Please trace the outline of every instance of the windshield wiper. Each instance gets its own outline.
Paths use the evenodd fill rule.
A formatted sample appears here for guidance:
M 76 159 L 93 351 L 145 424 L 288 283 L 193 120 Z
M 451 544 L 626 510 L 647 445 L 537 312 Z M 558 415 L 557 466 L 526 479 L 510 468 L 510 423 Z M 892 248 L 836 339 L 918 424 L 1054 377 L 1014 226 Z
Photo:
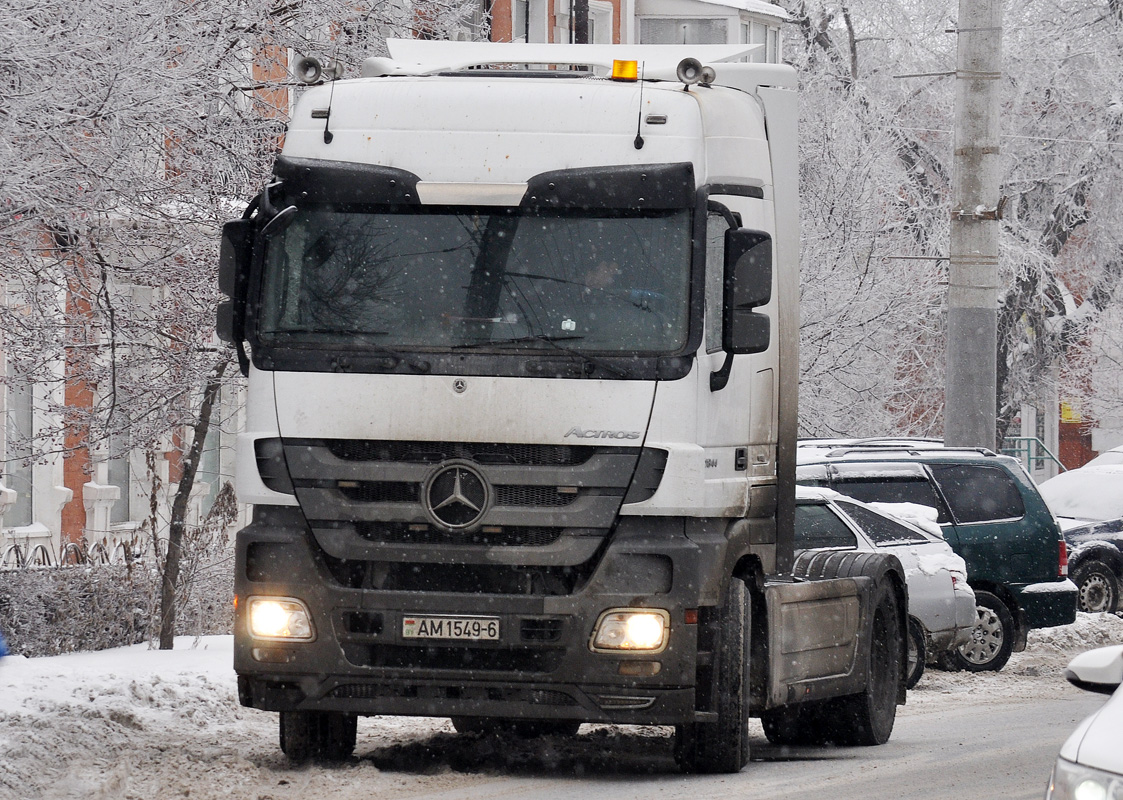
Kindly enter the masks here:
M 475 348 L 493 345 L 513 344 L 536 341 L 545 342 L 555 349 L 568 355 L 582 359 L 586 367 L 585 371 L 588 376 L 593 372 L 588 367 L 595 367 L 622 378 L 630 378 L 630 373 L 601 358 L 592 356 L 570 347 L 559 344 L 558 341 L 583 340 L 584 336 L 576 334 L 563 335 L 543 334 L 535 334 L 520 337 L 498 340 L 476 342 L 455 346 L 453 350 Z
M 451 349 L 469 349 L 494 345 L 516 344 L 537 341 L 542 341 L 556 346 L 560 349 L 566 349 L 554 344 L 558 341 L 583 339 L 584 335 L 572 334 L 563 335 L 543 334 L 534 334 L 503 339 L 483 340 L 456 345 Z
M 416 372 L 428 373 L 432 367 L 428 361 L 411 357 L 394 349 L 378 345 L 373 345 L 368 341 L 363 341 L 363 337 L 372 337 L 388 335 L 389 331 L 358 330 L 323 328 L 290 328 L 274 332 L 270 336 L 275 336 L 310 334 L 356 337 L 366 352 L 390 358 L 394 361 L 391 369 L 401 363 L 405 363 Z M 350 371 L 351 363 L 348 357 L 333 359 L 333 371 Z

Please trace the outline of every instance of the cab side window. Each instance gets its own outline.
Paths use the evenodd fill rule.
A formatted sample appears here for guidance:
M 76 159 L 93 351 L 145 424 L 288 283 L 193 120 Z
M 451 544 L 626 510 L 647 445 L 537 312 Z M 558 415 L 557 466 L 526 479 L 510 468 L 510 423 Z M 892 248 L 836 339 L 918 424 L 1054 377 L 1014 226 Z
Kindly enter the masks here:
M 712 353 L 722 349 L 722 317 L 724 272 L 725 234 L 730 228 L 725 216 L 718 210 L 710 210 L 707 217 L 707 230 L 706 237 L 707 247 L 705 281 L 705 343 L 707 352 Z
M 931 470 L 934 478 L 947 501 L 957 523 L 982 522 L 1022 518 L 1025 514 L 1024 502 L 1016 483 L 1003 469 L 996 467 L 968 465 L 932 465 Z

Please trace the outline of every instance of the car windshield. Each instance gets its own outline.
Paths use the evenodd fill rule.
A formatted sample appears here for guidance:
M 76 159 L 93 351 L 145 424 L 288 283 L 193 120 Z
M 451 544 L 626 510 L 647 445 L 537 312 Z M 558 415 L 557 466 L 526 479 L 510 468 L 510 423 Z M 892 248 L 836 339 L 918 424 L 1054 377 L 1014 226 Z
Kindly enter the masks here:
M 267 241 L 261 307 L 257 324 L 259 340 L 269 344 L 300 343 L 431 350 L 557 348 L 613 353 L 674 353 L 687 342 L 691 240 L 690 211 L 507 209 L 490 207 L 344 208 L 319 206 L 298 209 L 291 223 Z

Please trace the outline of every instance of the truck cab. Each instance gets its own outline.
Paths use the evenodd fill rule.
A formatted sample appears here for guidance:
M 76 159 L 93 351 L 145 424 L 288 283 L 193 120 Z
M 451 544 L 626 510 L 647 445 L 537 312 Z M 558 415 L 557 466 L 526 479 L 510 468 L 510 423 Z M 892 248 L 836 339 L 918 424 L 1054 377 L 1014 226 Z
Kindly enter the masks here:
M 361 78 L 308 88 L 296 108 L 270 184 L 224 232 L 220 329 L 238 347 L 250 383 L 246 432 L 239 438 L 238 491 L 256 512 L 237 540 L 235 665 L 243 704 L 280 712 L 282 749 L 294 757 L 350 753 L 357 716 L 372 714 L 451 716 L 458 729 L 572 730 L 586 721 L 675 725 L 678 758 L 688 770 L 736 771 L 747 761 L 746 717 L 757 712 L 796 726 L 786 707 L 848 702 L 839 740 L 885 741 L 902 691 L 905 586 L 899 564 L 887 559 L 814 581 L 791 575 L 798 313 L 798 214 L 794 72 L 780 66 L 737 63 L 745 48 L 495 45 L 394 40 L 390 59 L 369 59 Z

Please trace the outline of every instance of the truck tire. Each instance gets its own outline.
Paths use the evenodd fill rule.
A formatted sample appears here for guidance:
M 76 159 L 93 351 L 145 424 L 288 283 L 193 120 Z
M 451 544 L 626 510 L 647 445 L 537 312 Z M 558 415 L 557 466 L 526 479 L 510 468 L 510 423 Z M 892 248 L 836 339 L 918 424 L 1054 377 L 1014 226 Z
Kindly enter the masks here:
M 887 581 L 883 581 L 876 590 L 872 626 L 866 689 L 857 694 L 825 701 L 821 717 L 827 730 L 827 739 L 834 744 L 853 746 L 871 746 L 884 744 L 889 739 L 894 726 L 897 701 L 902 677 L 902 662 L 904 651 L 901 635 L 903 610 L 899 606 L 897 594 Z
M 517 720 L 504 718 L 462 717 L 451 717 L 452 725 L 458 733 L 483 735 L 512 733 L 520 738 L 529 739 L 545 736 L 571 736 L 577 733 L 581 725 L 580 721 L 564 720 Z
M 357 716 L 339 712 L 301 711 L 281 711 L 279 723 L 280 748 L 291 761 L 302 762 L 312 759 L 318 761 L 341 761 L 350 757 L 356 744 Z
M 1002 600 L 990 592 L 979 590 L 975 592 L 978 621 L 968 642 L 951 650 L 943 660 L 946 668 L 953 670 L 964 670 L 974 672 L 1002 670 L 1012 654 L 1016 633 L 1013 615 Z
M 714 701 L 711 711 L 716 712 L 717 721 L 688 723 L 676 726 L 675 743 L 675 759 L 683 771 L 699 773 L 738 773 L 749 761 L 747 676 L 749 643 L 749 607 L 745 583 L 739 579 L 731 578 L 722 604 L 710 620 L 704 623 L 708 629 L 699 633 L 708 635 L 712 644 L 712 662 L 710 686 L 697 685 L 697 693 L 709 692 Z
M 926 637 L 923 627 L 916 618 L 909 616 L 908 621 L 908 626 L 907 630 L 908 642 L 906 676 L 906 688 L 911 689 L 918 683 L 924 672 L 927 654 Z
M 1072 572 L 1071 578 L 1078 588 L 1078 611 L 1093 613 L 1105 612 L 1114 614 L 1119 608 L 1120 582 L 1109 566 L 1101 561 L 1084 560 Z

